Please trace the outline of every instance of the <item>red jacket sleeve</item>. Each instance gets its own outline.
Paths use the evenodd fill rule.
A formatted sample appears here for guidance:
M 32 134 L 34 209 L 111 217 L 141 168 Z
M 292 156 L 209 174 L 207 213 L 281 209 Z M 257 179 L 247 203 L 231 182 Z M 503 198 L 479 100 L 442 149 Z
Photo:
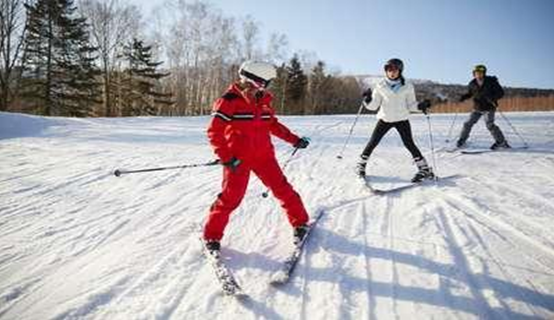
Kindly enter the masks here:
M 300 138 L 296 135 L 291 132 L 286 126 L 279 122 L 274 113 L 272 113 L 271 118 L 271 123 L 270 128 L 271 134 L 272 134 L 283 140 L 292 144 L 293 145 L 297 143 Z
M 214 103 L 212 117 L 207 130 L 207 135 L 210 143 L 217 157 L 224 163 L 229 161 L 233 156 L 228 147 L 227 140 L 225 136 L 225 130 L 230 124 L 233 114 L 233 108 L 232 103 L 227 100 L 220 98 Z

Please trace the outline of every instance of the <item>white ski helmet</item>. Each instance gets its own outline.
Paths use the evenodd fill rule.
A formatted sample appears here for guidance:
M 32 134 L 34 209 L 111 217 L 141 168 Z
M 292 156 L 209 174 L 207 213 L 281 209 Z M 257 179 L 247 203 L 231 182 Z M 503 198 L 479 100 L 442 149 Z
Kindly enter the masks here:
M 240 78 L 245 80 L 253 84 L 258 88 L 266 88 L 269 84 L 271 80 L 277 76 L 276 70 L 274 66 L 268 63 L 262 62 L 249 61 L 245 61 L 239 68 L 239 74 Z

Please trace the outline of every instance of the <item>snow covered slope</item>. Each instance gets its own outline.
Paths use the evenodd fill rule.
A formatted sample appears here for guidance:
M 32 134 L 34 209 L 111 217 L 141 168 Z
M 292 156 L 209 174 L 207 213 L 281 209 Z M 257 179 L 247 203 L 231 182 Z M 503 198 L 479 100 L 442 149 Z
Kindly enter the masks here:
M 292 231 L 274 198 L 262 199 L 263 186 L 254 178 L 240 208 L 234 213 L 223 242 L 223 254 L 250 298 L 244 302 L 222 296 L 211 269 L 202 257 L 197 233 L 220 186 L 220 168 L 215 167 L 132 174 L 116 178 L 112 173 L 115 168 L 134 169 L 209 161 L 213 157 L 204 133 L 208 118 L 157 118 L 89 119 L 46 118 L 0 113 L 0 319 L 432 319 L 554 319 L 554 144 L 554 113 L 508 114 L 512 122 L 531 144 L 530 150 L 472 155 L 437 152 L 437 173 L 441 175 L 460 174 L 458 178 L 385 196 L 371 196 L 355 182 L 353 168 L 376 120 L 366 114 L 358 124 L 342 161 L 336 158 L 355 116 L 287 117 L 282 120 L 298 133 L 312 137 L 311 147 L 298 153 L 287 168 L 287 174 L 311 211 L 326 209 L 290 284 L 282 288 L 268 287 L 268 280 L 290 248 Z M 415 170 L 396 133 L 391 131 L 370 159 L 370 173 L 375 184 L 393 185 L 409 179 Z M 443 146 L 452 117 L 446 115 L 431 116 L 437 147 Z M 427 121 L 420 115 L 411 118 L 418 143 L 429 156 Z M 478 124 L 472 136 L 473 147 L 488 146 L 492 141 L 482 122 Z M 292 148 L 277 141 L 278 158 L 285 162 Z M 500 117 L 498 122 L 514 146 L 520 143 Z

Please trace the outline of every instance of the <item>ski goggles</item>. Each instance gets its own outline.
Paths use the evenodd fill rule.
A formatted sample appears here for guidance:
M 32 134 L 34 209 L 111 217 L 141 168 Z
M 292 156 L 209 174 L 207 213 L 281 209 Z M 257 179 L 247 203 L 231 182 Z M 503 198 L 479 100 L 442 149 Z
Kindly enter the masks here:
M 384 66 L 384 70 L 387 71 L 396 71 L 400 69 L 396 66 L 391 64 L 388 64 Z
M 242 70 L 240 74 L 241 77 L 249 83 L 253 85 L 256 89 L 261 90 L 262 90 L 266 89 L 269 85 L 271 81 L 271 78 L 270 80 L 266 80 L 253 74 L 246 71 Z
M 473 73 L 478 72 L 486 73 L 486 68 L 483 66 L 476 66 L 473 71 Z

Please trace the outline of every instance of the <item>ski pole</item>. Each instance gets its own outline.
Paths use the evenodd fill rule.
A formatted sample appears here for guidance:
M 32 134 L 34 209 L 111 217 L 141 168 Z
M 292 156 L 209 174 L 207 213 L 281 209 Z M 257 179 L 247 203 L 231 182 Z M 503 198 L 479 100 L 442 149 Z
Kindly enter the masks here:
M 299 149 L 298 147 L 295 147 L 293 151 L 287 160 L 284 164 L 282 168 L 283 173 L 290 162 L 293 158 L 296 153 Z M 262 195 L 263 198 L 267 198 L 269 194 L 269 190 L 267 188 L 266 191 L 263 192 Z
M 342 159 L 342 156 L 349 141 L 351 137 L 355 126 L 363 110 L 364 105 L 363 103 L 361 104 L 356 117 L 351 127 L 347 138 L 343 146 L 341 151 L 337 157 L 338 159 Z
M 459 114 L 460 113 L 456 112 L 454 118 L 451 123 L 448 133 L 447 138 L 445 141 L 447 143 L 451 142 L 450 141 L 451 135 Z
M 522 141 L 524 145 L 524 148 L 528 148 L 528 144 L 526 141 L 519 133 L 515 128 L 511 122 L 509 120 L 504 114 L 502 111 L 498 110 L 498 111 L 501 115 L 505 121 L 506 121 L 513 131 Z
M 435 180 L 437 180 L 437 170 L 435 153 L 434 146 L 434 141 L 432 131 L 431 122 L 429 114 L 425 113 L 428 125 L 429 137 L 430 144 L 432 156 L 433 166 L 435 173 Z
M 451 137 L 453 129 L 457 121 L 457 120 L 459 113 L 458 111 L 455 111 L 454 119 L 452 121 L 448 131 L 447 137 L 445 141 L 445 143 L 449 143 L 451 141 Z M 439 92 L 434 94 L 439 98 L 442 103 L 449 103 L 451 102 L 450 98 Z
M 117 177 L 119 177 L 124 174 L 136 173 L 143 172 L 147 172 L 158 171 L 176 169 L 182 169 L 199 167 L 214 166 L 220 164 L 220 161 L 216 159 L 209 162 L 196 164 L 190 164 L 177 166 L 163 167 L 153 168 L 134 170 L 124 170 L 116 169 L 113 174 Z

